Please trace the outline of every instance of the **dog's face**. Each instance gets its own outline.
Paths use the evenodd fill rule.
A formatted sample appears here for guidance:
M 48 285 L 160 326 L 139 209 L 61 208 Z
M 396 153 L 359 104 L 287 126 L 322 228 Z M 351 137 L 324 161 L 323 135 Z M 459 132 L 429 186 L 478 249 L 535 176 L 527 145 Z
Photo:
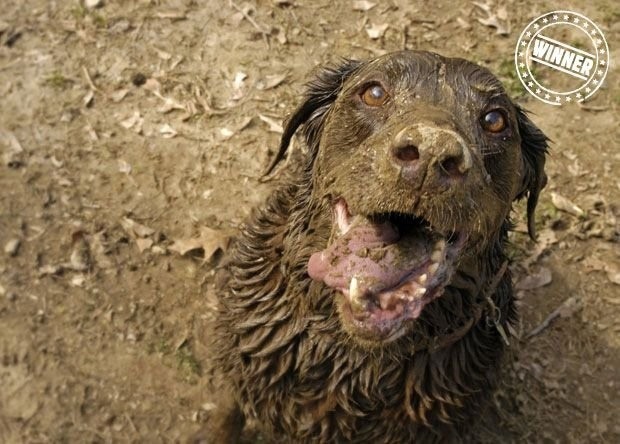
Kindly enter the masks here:
M 489 245 L 496 241 L 514 200 L 528 194 L 528 223 L 533 236 L 533 213 L 540 189 L 545 185 L 544 161 L 546 138 L 508 97 L 499 81 L 487 70 L 464 60 L 445 58 L 432 53 L 403 51 L 362 63 L 349 61 L 337 68 L 325 70 L 310 84 L 306 99 L 290 120 L 284 134 L 281 155 L 298 126 L 303 124 L 313 163 L 312 195 L 314 200 L 328 200 L 332 213 L 329 241 L 323 250 L 313 254 L 308 264 L 308 275 L 333 289 L 342 323 L 350 335 L 363 341 L 391 341 L 403 335 L 420 315 L 425 305 L 443 294 L 464 255 L 488 253 Z

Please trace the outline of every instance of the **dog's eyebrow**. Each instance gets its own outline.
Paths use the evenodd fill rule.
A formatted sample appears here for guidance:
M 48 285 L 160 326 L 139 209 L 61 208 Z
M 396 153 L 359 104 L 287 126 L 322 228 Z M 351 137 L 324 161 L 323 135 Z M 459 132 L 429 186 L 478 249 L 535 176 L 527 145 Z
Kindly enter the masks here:
M 479 92 L 492 94 L 494 96 L 503 94 L 503 89 L 500 83 L 495 79 L 488 79 L 487 81 L 479 82 L 474 82 L 471 86 L 471 88 Z

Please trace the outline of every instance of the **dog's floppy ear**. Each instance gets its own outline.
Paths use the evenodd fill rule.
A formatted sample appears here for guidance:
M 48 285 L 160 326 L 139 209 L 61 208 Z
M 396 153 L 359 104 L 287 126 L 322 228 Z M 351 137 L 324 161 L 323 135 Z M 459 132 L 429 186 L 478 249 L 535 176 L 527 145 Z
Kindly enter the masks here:
M 303 133 L 311 153 L 316 154 L 325 116 L 341 90 L 344 82 L 362 63 L 355 60 L 344 59 L 337 66 L 325 67 L 320 70 L 313 80 L 309 82 L 302 102 L 288 119 L 285 126 L 278 152 L 270 164 L 264 175 L 270 174 L 276 166 L 284 157 L 292 137 L 300 126 L 305 124 Z
M 521 198 L 527 195 L 527 218 L 528 232 L 531 238 L 535 240 L 536 236 L 534 215 L 540 192 L 547 183 L 547 177 L 544 170 L 545 162 L 545 157 L 547 153 L 549 139 L 529 118 L 524 110 L 517 106 L 517 112 L 518 128 L 521 139 L 521 145 L 523 165 L 521 187 L 517 198 Z

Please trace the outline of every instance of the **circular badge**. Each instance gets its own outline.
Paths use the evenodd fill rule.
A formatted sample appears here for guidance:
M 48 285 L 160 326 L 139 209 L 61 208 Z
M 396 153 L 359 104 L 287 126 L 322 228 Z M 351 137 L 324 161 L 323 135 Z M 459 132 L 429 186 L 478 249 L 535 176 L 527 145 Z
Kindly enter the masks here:
M 601 87 L 607 73 L 610 59 L 608 45 L 599 27 L 589 19 L 581 14 L 569 11 L 553 11 L 540 16 L 527 25 L 519 37 L 515 51 L 515 65 L 520 80 L 528 92 L 541 101 L 554 105 L 561 105 L 572 102 L 581 102 L 590 97 Z

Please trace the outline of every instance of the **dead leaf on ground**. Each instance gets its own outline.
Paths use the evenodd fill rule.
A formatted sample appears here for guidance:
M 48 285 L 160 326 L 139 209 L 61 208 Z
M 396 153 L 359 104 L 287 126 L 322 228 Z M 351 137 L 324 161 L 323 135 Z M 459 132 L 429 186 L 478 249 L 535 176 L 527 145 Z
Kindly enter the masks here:
M 276 120 L 264 115 L 260 114 L 258 115 L 259 119 L 268 124 L 269 127 L 269 131 L 280 134 L 284 133 L 283 132 L 283 128 L 281 124 L 277 121 Z
M 554 192 L 551 192 L 551 199 L 552 203 L 556 209 L 566 212 L 575 216 L 579 217 L 584 215 L 584 211 L 578 206 L 568 199 Z
M 285 73 L 283 74 L 267 75 L 263 81 L 259 81 L 255 87 L 259 90 L 267 90 L 272 89 L 280 85 L 286 78 L 288 74 Z
M 232 129 L 225 127 L 220 128 L 219 132 L 222 140 L 228 140 L 241 131 L 250 125 L 251 121 L 252 121 L 252 117 L 245 117 L 235 129 Z
M 144 120 L 141 116 L 139 111 L 134 111 L 134 113 L 129 117 L 121 121 L 120 124 L 122 127 L 128 130 L 133 129 L 134 132 L 141 134 L 142 132 L 142 128 Z
M 148 238 L 139 238 L 135 239 L 137 247 L 140 253 L 141 253 L 150 248 L 153 244 L 154 243 L 152 239 Z
M 120 221 L 120 223 L 124 230 L 133 238 L 144 238 L 149 236 L 155 233 L 155 230 L 147 226 L 141 224 L 127 217 L 123 217 Z
M 605 270 L 609 281 L 617 285 L 620 285 L 620 270 L 610 265 L 606 265 Z
M 230 238 L 221 231 L 212 229 L 208 227 L 202 227 L 200 230 L 200 236 L 193 238 L 175 240 L 173 244 L 168 249 L 183 256 L 193 251 L 202 250 L 203 252 L 203 259 L 206 261 L 210 260 L 215 253 L 219 250 L 224 251 L 228 246 L 229 240 Z
M 129 89 L 125 88 L 116 91 L 111 94 L 111 98 L 113 102 L 117 103 L 121 101 L 125 98 L 129 91 Z
M 174 138 L 178 133 L 172 126 L 166 123 L 161 126 L 159 130 L 160 134 L 165 138 Z
M 535 245 L 529 256 L 524 260 L 523 265 L 526 269 L 532 264 L 536 262 L 542 255 L 546 251 L 552 246 L 558 242 L 556 234 L 554 230 L 547 228 L 538 232 L 537 240 Z
M 0 130 L 0 146 L 6 147 L 3 154 L 3 164 L 11 168 L 16 168 L 23 165 L 24 149 L 15 135 L 11 132 Z
M 119 172 L 126 174 L 130 174 L 132 170 L 132 169 L 131 165 L 127 162 L 121 159 L 118 159 L 118 164 Z
M 565 300 L 562 304 L 558 309 L 558 313 L 561 318 L 566 318 L 570 317 L 575 313 L 581 308 L 581 301 L 577 297 L 573 296 Z
M 515 287 L 518 290 L 531 290 L 539 288 L 547 285 L 552 282 L 552 274 L 550 269 L 545 267 L 541 267 L 537 273 L 527 275 L 516 284 Z
M 245 81 L 247 77 L 246 73 L 240 71 L 236 72 L 232 83 L 233 89 L 233 93 L 230 100 L 237 101 L 244 97 L 245 93 Z
M 496 34 L 505 36 L 510 34 L 510 28 L 507 19 L 507 9 L 503 6 L 498 8 L 496 12 L 493 12 L 491 3 L 486 3 L 474 2 L 472 3 L 486 13 L 487 17 L 477 19 L 480 23 L 486 26 L 491 27 L 496 29 Z
M 375 40 L 381 38 L 389 27 L 389 24 L 385 23 L 387 24 L 373 25 L 367 26 L 365 29 L 367 34 L 369 38 Z
M 376 3 L 371 2 L 366 0 L 359 0 L 353 2 L 353 10 L 365 12 L 370 10 L 376 6 Z
M 456 21 L 460 28 L 465 29 L 463 30 L 468 30 L 472 29 L 472 25 L 467 21 L 460 17 L 457 17 Z

